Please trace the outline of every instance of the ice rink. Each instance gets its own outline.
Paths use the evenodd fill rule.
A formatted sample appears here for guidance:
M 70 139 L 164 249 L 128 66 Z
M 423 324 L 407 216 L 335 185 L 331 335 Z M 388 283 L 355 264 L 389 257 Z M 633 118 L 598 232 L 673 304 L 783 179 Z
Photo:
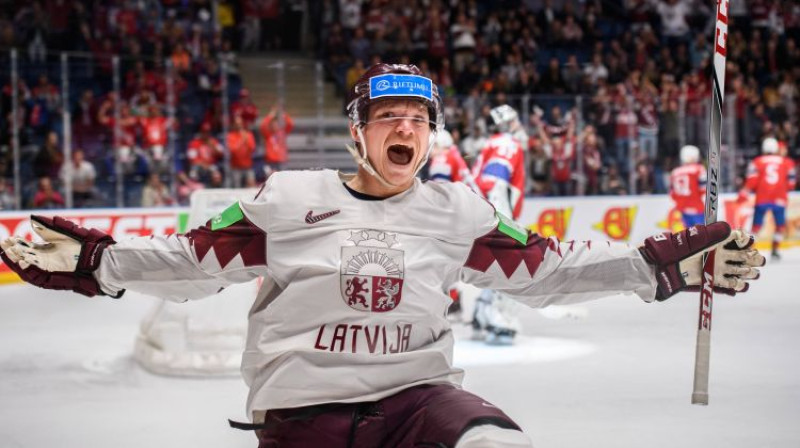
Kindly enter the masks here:
M 492 348 L 466 339 L 457 342 L 456 363 L 467 368 L 465 387 L 501 407 L 525 429 L 538 448 L 712 448 L 800 448 L 800 282 L 800 251 L 786 252 L 781 262 L 769 264 L 747 295 L 735 298 L 717 296 L 714 311 L 709 407 L 690 405 L 698 302 L 696 294 L 682 294 L 665 303 L 645 304 L 632 297 L 614 297 L 583 305 L 588 314 L 580 320 L 548 318 L 535 310 L 523 310 L 524 334 L 515 348 Z M 256 447 L 254 434 L 230 429 L 225 419 L 245 420 L 246 388 L 240 379 L 180 379 L 156 376 L 139 368 L 132 359 L 132 349 L 139 322 L 156 305 L 153 299 L 130 294 L 118 301 L 39 290 L 25 285 L 0 286 L 0 448 L 157 447 Z M 459 327 L 456 333 L 468 335 L 466 327 Z

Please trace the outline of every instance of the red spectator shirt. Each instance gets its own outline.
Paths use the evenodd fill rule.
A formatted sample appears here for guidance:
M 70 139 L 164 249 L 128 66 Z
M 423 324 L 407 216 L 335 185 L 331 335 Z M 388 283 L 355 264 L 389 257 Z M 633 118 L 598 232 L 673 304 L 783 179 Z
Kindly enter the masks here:
M 115 145 L 118 147 L 133 147 L 136 142 L 136 132 L 138 124 L 135 118 L 131 117 L 123 117 L 120 121 L 120 131 L 119 135 L 115 140 Z M 106 124 L 113 137 L 115 125 L 115 120 L 113 116 L 104 119 L 106 120 Z
M 552 158 L 551 171 L 553 180 L 557 182 L 566 182 L 571 179 L 572 161 L 574 157 L 574 141 L 570 141 L 562 140 L 562 143 L 558 145 L 550 144 L 551 160 Z
M 264 141 L 265 149 L 265 161 L 268 163 L 282 163 L 286 162 L 288 155 L 287 135 L 291 132 L 294 126 L 293 121 L 289 115 L 284 112 L 284 128 L 273 132 L 270 129 L 270 125 L 275 116 L 267 115 L 262 121 L 259 128 Z
M 762 155 L 752 160 L 748 166 L 745 184 L 745 188 L 756 193 L 756 205 L 767 204 L 775 204 L 786 207 L 788 191 L 792 190 L 796 183 L 795 163 L 789 158 L 778 155 Z
M 244 103 L 240 101 L 236 101 L 231 106 L 230 113 L 232 117 L 236 115 L 240 115 L 244 121 L 244 125 L 247 129 L 251 129 L 256 120 L 258 116 L 258 110 L 254 104 L 250 103 Z
M 189 144 L 187 150 L 187 158 L 191 166 L 210 166 L 217 162 L 219 156 L 222 152 L 222 148 L 219 142 L 215 138 L 211 137 L 206 140 L 199 138 L 193 139 Z
M 255 151 L 256 146 L 254 137 L 252 132 L 244 130 L 237 131 L 233 130 L 228 133 L 226 140 L 230 153 L 230 159 L 231 167 L 235 169 L 250 169 L 253 165 L 252 156 Z
M 704 199 L 706 192 L 707 173 L 705 167 L 699 163 L 691 163 L 674 168 L 670 175 L 670 196 L 673 200 L 677 209 L 682 213 L 691 214 L 702 214 L 704 211 Z
M 167 117 L 142 117 L 140 121 L 143 133 L 143 137 L 144 147 L 148 148 L 154 146 L 163 146 L 167 145 L 168 133 L 167 129 L 169 120 Z

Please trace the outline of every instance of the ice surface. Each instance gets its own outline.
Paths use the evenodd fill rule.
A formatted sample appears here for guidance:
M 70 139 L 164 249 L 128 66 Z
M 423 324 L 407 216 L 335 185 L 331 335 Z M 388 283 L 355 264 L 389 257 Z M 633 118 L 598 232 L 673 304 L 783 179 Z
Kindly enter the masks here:
M 589 314 L 580 320 L 551 320 L 533 310 L 523 310 L 524 334 L 517 348 L 490 349 L 474 341 L 459 341 L 455 361 L 467 369 L 465 387 L 501 407 L 525 429 L 538 448 L 675 448 L 800 447 L 800 284 L 794 282 L 800 275 L 800 251 L 786 252 L 782 262 L 768 265 L 749 293 L 737 298 L 715 297 L 709 407 L 690 405 L 698 302 L 696 294 L 683 294 L 664 303 L 647 305 L 629 297 L 616 297 L 585 304 Z M 136 365 L 130 356 L 139 323 L 152 308 L 155 300 L 131 294 L 117 301 L 106 298 L 88 299 L 77 295 L 45 291 L 22 285 L 0 287 L 0 448 L 57 446 L 63 448 L 114 446 L 118 448 L 165 447 L 256 447 L 254 434 L 228 429 L 226 418 L 246 420 L 244 409 L 247 390 L 240 379 L 178 379 L 152 375 Z M 467 328 L 456 328 L 460 336 L 468 336 Z

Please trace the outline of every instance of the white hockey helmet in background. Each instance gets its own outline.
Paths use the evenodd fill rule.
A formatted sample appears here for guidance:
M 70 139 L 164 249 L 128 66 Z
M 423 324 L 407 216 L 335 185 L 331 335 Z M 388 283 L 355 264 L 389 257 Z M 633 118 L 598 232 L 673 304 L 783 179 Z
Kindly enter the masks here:
M 680 155 L 681 164 L 698 163 L 700 160 L 700 152 L 699 148 L 693 145 L 686 145 L 681 148 Z
M 491 109 L 490 114 L 494 125 L 499 132 L 510 132 L 513 123 L 518 120 L 518 113 L 510 106 L 506 104 Z
M 441 149 L 447 149 L 453 146 L 454 141 L 450 132 L 445 129 L 443 129 L 436 134 L 435 141 L 434 145 Z
M 763 140 L 761 149 L 763 154 L 778 154 L 779 150 L 779 145 L 778 140 L 772 137 L 768 137 Z

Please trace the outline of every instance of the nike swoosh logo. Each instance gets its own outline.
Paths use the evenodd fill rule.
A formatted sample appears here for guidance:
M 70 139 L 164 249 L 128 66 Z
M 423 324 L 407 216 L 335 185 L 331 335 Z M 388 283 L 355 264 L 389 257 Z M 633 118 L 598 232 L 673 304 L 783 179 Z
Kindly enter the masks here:
M 318 222 L 333 216 L 341 212 L 339 209 L 327 212 L 317 215 L 313 215 L 313 210 L 310 210 L 305 217 L 305 222 L 308 224 L 314 224 Z

